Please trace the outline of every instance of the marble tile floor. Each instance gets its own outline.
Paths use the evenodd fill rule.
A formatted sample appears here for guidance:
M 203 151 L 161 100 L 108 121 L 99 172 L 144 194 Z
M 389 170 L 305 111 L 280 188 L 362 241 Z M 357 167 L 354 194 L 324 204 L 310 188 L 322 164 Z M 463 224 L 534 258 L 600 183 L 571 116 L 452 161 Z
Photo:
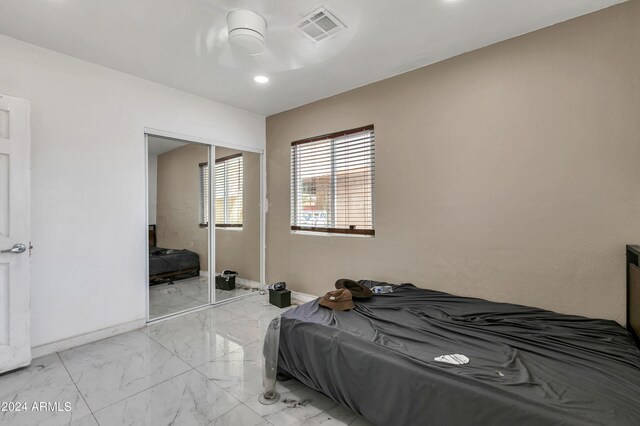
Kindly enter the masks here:
M 201 306 L 209 303 L 208 282 L 208 277 L 204 276 L 197 277 L 174 281 L 173 284 L 166 283 L 149 286 L 149 314 L 151 319 L 156 318 Z
M 260 345 L 261 325 L 284 311 L 267 303 L 266 297 L 256 293 L 239 300 L 157 323 L 141 329 L 36 359 L 30 367 L 0 376 L 0 403 L 26 403 L 26 411 L 0 411 L 0 425 L 22 426 L 41 425 L 103 426 L 128 425 L 222 426 L 339 425 L 365 426 L 370 424 L 363 418 L 294 380 L 277 383 L 282 399 L 272 406 L 263 406 L 256 400 L 261 390 L 261 356 Z M 59 403 L 45 411 L 33 410 L 33 402 Z M 295 406 L 282 400 L 308 401 L 303 405 Z
M 250 287 L 240 284 L 236 283 L 236 288 L 232 290 L 228 290 L 216 289 L 216 301 L 221 301 L 226 300 L 247 294 L 258 291 L 258 289 Z
M 167 283 L 154 285 L 149 287 L 149 314 L 151 319 L 157 318 L 205 305 L 209 303 L 208 284 L 208 278 L 204 276 L 181 280 L 177 280 L 172 284 Z M 216 301 L 226 300 L 257 291 L 258 290 L 238 284 L 234 290 L 224 290 L 216 289 Z

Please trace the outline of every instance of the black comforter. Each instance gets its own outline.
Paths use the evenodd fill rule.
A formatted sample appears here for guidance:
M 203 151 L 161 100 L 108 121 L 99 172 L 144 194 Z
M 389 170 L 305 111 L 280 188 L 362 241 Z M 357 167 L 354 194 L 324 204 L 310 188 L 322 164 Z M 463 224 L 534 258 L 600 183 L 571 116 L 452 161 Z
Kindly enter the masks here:
M 456 296 L 402 284 L 391 293 L 356 302 L 355 310 L 339 312 L 320 306 L 316 300 L 287 311 L 282 316 L 279 369 L 379 425 L 606 425 L 640 425 L 640 352 L 625 329 L 614 322 L 560 314 L 535 308 Z M 448 354 L 462 354 L 469 358 L 469 364 L 453 366 L 433 359 Z
M 186 270 L 200 267 L 199 258 L 199 254 L 187 250 L 169 249 L 157 247 L 154 247 L 149 249 L 149 274 L 151 278 L 156 275 Z

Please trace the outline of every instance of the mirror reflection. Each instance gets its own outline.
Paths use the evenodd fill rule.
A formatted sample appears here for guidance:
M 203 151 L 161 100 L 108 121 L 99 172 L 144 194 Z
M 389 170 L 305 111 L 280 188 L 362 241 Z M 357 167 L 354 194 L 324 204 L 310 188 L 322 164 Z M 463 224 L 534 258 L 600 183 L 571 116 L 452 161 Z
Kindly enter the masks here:
M 215 298 L 217 302 L 259 290 L 260 284 L 260 154 L 219 147 L 215 147 L 215 169 L 212 177 L 215 211 L 215 264 L 216 268 L 215 289 Z
M 148 135 L 148 142 L 149 260 L 149 319 L 154 319 L 208 304 L 210 299 L 209 292 L 209 254 L 208 231 L 205 218 L 209 212 L 203 209 L 202 200 L 203 196 L 202 165 L 207 163 L 209 156 L 209 146 Z

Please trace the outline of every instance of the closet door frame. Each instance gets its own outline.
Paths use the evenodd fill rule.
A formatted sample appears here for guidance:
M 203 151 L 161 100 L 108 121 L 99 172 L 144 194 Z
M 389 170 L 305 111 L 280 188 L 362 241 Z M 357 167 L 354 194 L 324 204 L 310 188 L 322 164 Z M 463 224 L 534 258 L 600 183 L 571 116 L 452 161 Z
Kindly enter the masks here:
M 209 304 L 180 312 L 172 315 L 149 319 L 149 266 L 148 262 L 149 238 L 148 233 L 149 225 L 149 187 L 148 176 L 149 172 L 148 155 L 148 136 L 155 136 L 179 140 L 209 146 L 208 160 L 210 164 L 215 164 L 215 147 L 222 147 L 254 153 L 260 155 L 260 289 L 264 292 L 265 282 L 266 210 L 266 162 L 264 149 L 221 141 L 152 128 L 145 127 L 143 140 L 144 144 L 144 172 L 145 234 L 146 248 L 144 288 L 147 323 L 157 322 L 195 311 L 205 309 L 214 304 L 235 300 L 234 298 L 218 302 L 215 299 L 215 226 L 208 226 L 209 263 Z M 213 173 L 209 173 L 210 194 L 209 223 L 213 223 L 210 219 L 215 217 L 215 190 L 211 184 Z

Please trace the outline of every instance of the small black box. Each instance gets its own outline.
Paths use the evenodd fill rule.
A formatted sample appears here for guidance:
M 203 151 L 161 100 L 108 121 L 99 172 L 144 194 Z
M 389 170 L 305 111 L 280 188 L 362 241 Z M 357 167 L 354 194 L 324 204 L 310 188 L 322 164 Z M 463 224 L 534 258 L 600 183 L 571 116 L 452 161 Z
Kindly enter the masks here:
M 229 276 L 217 275 L 215 278 L 216 283 L 216 287 L 217 289 L 226 290 L 231 290 L 235 289 L 235 276 Z
M 278 307 L 283 308 L 291 306 L 291 290 L 269 290 L 269 303 Z

